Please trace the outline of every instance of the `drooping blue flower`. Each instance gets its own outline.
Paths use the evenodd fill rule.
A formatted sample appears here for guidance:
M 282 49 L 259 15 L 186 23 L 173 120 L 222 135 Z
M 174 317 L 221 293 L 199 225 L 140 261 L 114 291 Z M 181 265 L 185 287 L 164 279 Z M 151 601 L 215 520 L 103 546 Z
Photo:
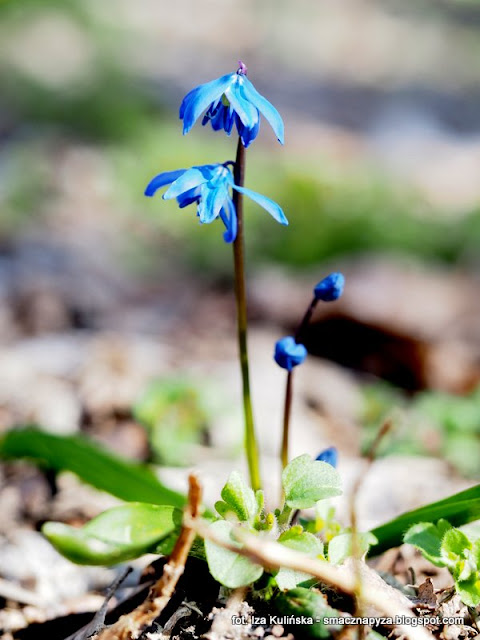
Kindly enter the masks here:
M 237 217 L 230 190 L 234 189 L 244 194 L 261 206 L 280 224 L 288 225 L 288 222 L 280 206 L 269 198 L 247 188 L 235 185 L 233 177 L 227 163 L 197 166 L 187 169 L 161 173 L 152 179 L 145 189 L 145 195 L 152 197 L 162 186 L 171 185 L 163 195 L 163 199 L 169 199 L 176 198 L 180 209 L 193 203 L 197 204 L 197 214 L 201 223 L 209 224 L 220 216 L 226 228 L 224 235 L 224 240 L 229 243 L 235 240 L 237 232 Z
M 294 367 L 302 363 L 305 359 L 307 355 L 307 351 L 304 345 L 296 342 L 293 336 L 287 336 L 277 341 L 275 347 L 274 358 L 276 363 L 281 367 L 291 372 Z
M 314 295 L 316 300 L 329 301 L 333 301 L 338 299 L 342 295 L 345 282 L 345 278 L 343 274 L 339 272 L 335 272 L 330 274 L 317 284 L 314 289 Z
M 336 448 L 332 446 L 323 450 L 319 454 L 316 458 L 317 461 L 322 461 L 327 463 L 336 468 L 338 459 L 338 452 Z
M 188 133 L 202 113 L 206 111 L 201 125 L 205 125 L 209 122 L 215 131 L 223 129 L 229 136 L 235 123 L 243 144 L 246 148 L 257 136 L 260 124 L 260 113 L 264 116 L 271 126 L 280 143 L 284 144 L 284 125 L 281 116 L 271 103 L 258 92 L 246 76 L 246 66 L 239 60 L 240 67 L 237 71 L 196 87 L 185 96 L 180 107 L 179 116 L 183 121 L 183 134 Z

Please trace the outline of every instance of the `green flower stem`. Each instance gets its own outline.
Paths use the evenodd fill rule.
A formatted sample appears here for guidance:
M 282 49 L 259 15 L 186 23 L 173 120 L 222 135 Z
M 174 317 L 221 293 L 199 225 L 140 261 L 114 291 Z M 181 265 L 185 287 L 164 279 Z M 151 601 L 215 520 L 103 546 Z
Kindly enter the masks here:
M 293 390 L 293 371 L 289 371 L 287 377 L 285 396 L 283 422 L 283 432 L 280 456 L 283 470 L 286 467 L 289 461 L 289 457 L 288 453 L 289 447 L 289 435 L 291 411 Z M 298 343 L 301 337 L 301 335 L 309 323 L 317 304 L 318 300 L 314 297 L 306 311 L 294 335 L 295 341 Z
M 288 450 L 289 452 L 289 428 L 291 412 L 293 381 L 293 371 L 288 371 L 285 395 L 283 425 L 283 433 L 281 449 L 281 454 L 282 470 L 286 467 L 289 461 Z
M 233 189 L 233 202 L 236 210 L 237 220 L 237 235 L 233 245 L 236 307 L 237 307 L 237 322 L 239 353 L 243 387 L 243 399 L 245 423 L 245 445 L 248 463 L 251 486 L 255 491 L 261 488 L 261 481 L 259 465 L 259 453 L 256 439 L 250 389 L 248 349 L 247 344 L 247 318 L 244 247 L 243 200 L 242 194 Z M 243 186 L 245 175 L 245 149 L 239 137 L 234 171 L 234 181 L 237 186 Z

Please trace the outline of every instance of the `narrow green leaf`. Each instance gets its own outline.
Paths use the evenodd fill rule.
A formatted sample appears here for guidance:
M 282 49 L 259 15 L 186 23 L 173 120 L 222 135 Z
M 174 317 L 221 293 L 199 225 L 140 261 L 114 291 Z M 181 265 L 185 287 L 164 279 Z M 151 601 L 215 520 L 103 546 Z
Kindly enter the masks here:
M 207 539 L 205 541 L 205 550 L 210 572 L 215 579 L 223 585 L 230 588 L 235 588 L 248 585 L 256 581 L 263 573 L 263 568 L 259 565 L 253 563 L 243 556 L 219 546 Z M 214 533 L 221 539 L 240 548 L 241 544 L 235 541 L 232 536 L 233 524 L 223 520 L 218 520 L 210 525 Z
M 436 522 L 441 519 L 446 519 L 454 526 L 459 526 L 480 519 L 480 484 L 444 499 L 405 513 L 390 521 L 372 530 L 378 541 L 377 545 L 372 545 L 369 556 L 377 555 L 390 548 L 400 546 L 403 541 L 404 534 L 412 525 L 424 522 Z
M 328 463 L 312 460 L 309 455 L 305 454 L 292 460 L 283 471 L 282 482 L 284 488 L 286 504 L 293 509 L 300 509 L 313 507 L 318 500 L 341 495 L 341 479 L 337 470 Z
M 75 528 L 59 522 L 48 522 L 43 525 L 42 532 L 56 549 L 66 557 L 77 564 L 98 565 L 111 565 L 138 557 L 148 552 L 167 553 L 171 550 L 180 530 L 182 519 L 182 512 L 174 507 L 137 503 L 130 503 L 105 511 L 81 528 Z
M 27 458 L 36 463 L 44 465 L 59 471 L 66 470 L 74 473 L 87 483 L 126 501 L 140 501 L 153 504 L 161 504 L 182 507 L 187 502 L 184 496 L 164 486 L 148 466 L 132 462 L 111 453 L 101 446 L 82 436 L 59 436 L 44 432 L 32 427 L 8 431 L 0 437 L 0 458 L 9 459 Z

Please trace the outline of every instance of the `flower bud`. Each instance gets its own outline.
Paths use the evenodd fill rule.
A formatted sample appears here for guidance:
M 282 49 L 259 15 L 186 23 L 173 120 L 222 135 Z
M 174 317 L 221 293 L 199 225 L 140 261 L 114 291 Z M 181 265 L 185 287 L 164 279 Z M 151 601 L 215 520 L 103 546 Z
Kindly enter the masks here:
M 295 340 L 292 336 L 287 336 L 276 342 L 275 349 L 274 358 L 277 364 L 290 372 L 296 366 L 302 363 L 305 359 L 307 355 L 307 350 L 303 344 L 297 344 Z
M 332 446 L 323 450 L 319 454 L 316 458 L 317 461 L 322 461 L 327 463 L 336 468 L 338 457 L 338 452 L 336 448 Z
M 321 300 L 327 302 L 337 300 L 342 295 L 345 282 L 345 278 L 343 274 L 339 272 L 335 272 L 330 274 L 317 284 L 314 289 L 314 295 L 316 300 Z

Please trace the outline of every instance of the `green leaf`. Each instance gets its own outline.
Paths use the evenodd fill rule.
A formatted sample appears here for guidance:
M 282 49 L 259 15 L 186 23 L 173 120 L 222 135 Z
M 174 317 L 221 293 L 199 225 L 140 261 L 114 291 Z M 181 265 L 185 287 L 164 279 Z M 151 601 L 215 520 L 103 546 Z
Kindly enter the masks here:
M 440 555 L 446 566 L 452 569 L 456 566 L 459 561 L 465 559 L 467 555 L 467 552 L 471 550 L 472 546 L 466 535 L 458 529 L 452 529 L 445 534 L 441 544 Z
M 148 466 L 132 462 L 111 453 L 99 445 L 82 436 L 58 436 L 43 432 L 35 428 L 30 427 L 22 429 L 17 429 L 6 432 L 0 439 L 0 457 L 6 459 L 27 458 L 37 463 L 59 471 L 66 470 L 74 473 L 87 483 L 126 501 L 140 501 L 153 504 L 166 504 L 181 508 L 187 502 L 184 496 L 164 486 Z
M 303 553 L 315 558 L 323 554 L 323 544 L 317 537 L 310 533 L 302 531 L 301 526 L 297 525 L 285 531 L 278 539 L 279 543 L 289 548 Z M 311 580 L 312 576 L 306 573 L 286 568 L 280 568 L 275 577 L 277 584 L 280 589 L 291 589 L 304 582 Z
M 149 440 L 157 461 L 163 464 L 185 466 L 192 462 L 194 451 L 194 445 L 200 444 L 207 419 L 206 413 L 202 406 L 199 392 L 192 382 L 184 379 L 173 379 L 169 378 L 152 382 L 136 403 L 133 410 L 135 418 L 145 426 L 149 436 Z
M 263 573 L 263 568 L 259 565 L 253 563 L 243 556 L 219 546 L 207 539 L 205 541 L 205 550 L 210 572 L 215 579 L 223 585 L 230 588 L 235 588 L 248 585 L 256 581 Z M 240 548 L 241 544 L 236 541 L 232 536 L 233 526 L 230 522 L 220 520 L 211 524 L 210 526 L 215 535 L 222 540 Z
M 256 516 L 258 509 L 258 504 L 254 492 L 247 484 L 239 472 L 233 471 L 230 475 L 228 480 L 221 492 L 221 496 L 228 507 L 237 516 L 240 521 L 252 521 Z M 221 508 L 224 512 L 219 514 L 224 516 L 225 511 L 223 506 Z
M 328 549 L 328 560 L 333 564 L 342 564 L 346 558 L 352 556 L 352 543 L 353 535 L 350 533 L 345 533 L 336 536 L 329 542 Z M 361 556 L 367 553 L 371 545 L 376 543 L 376 538 L 371 532 L 357 533 L 357 540 L 358 550 Z
M 452 529 L 445 534 L 442 542 L 440 550 L 441 557 L 444 563 L 449 569 L 456 581 L 464 581 L 471 580 L 475 573 L 477 573 L 477 566 L 476 559 L 472 552 L 472 545 L 470 541 L 464 533 L 458 529 Z
M 371 548 L 369 556 L 377 555 L 392 547 L 396 547 L 402 544 L 404 534 L 412 525 L 424 522 L 436 522 L 441 519 L 447 519 L 452 526 L 460 526 L 480 518 L 480 484 L 444 499 L 405 513 L 390 521 L 372 530 L 379 542 Z
M 343 625 L 325 625 L 323 621 L 325 618 L 336 617 L 343 617 L 341 612 L 329 606 L 326 597 L 320 592 L 300 587 L 295 588 L 281 593 L 274 599 L 274 605 L 281 615 L 299 617 L 303 616 L 312 618 L 312 624 L 299 625 L 295 625 L 296 634 L 300 637 L 306 636 L 312 638 L 332 638 L 332 631 L 338 631 L 342 629 Z
M 284 488 L 286 504 L 293 509 L 300 509 L 313 507 L 318 500 L 341 495 L 341 481 L 339 473 L 330 464 L 320 461 L 315 461 L 305 454 L 291 461 L 284 470 L 282 476 L 282 483 Z
M 473 607 L 477 607 L 480 603 L 480 576 L 477 571 L 469 580 L 455 582 L 455 588 L 462 601 L 468 606 Z
M 132 503 L 110 509 L 102 513 L 82 528 L 75 528 L 59 522 L 48 522 L 43 525 L 42 532 L 56 549 L 66 557 L 77 564 L 98 565 L 109 565 L 135 558 L 148 552 L 169 553 L 179 533 L 182 520 L 182 512 L 170 506 L 163 506 L 140 503 Z
M 404 537 L 405 543 L 411 544 L 419 549 L 424 557 L 436 566 L 443 567 L 445 564 L 441 556 L 441 546 L 442 540 L 447 531 L 451 529 L 451 525 L 445 520 L 440 520 L 436 525 L 429 522 L 424 522 L 416 524 L 409 528 Z

